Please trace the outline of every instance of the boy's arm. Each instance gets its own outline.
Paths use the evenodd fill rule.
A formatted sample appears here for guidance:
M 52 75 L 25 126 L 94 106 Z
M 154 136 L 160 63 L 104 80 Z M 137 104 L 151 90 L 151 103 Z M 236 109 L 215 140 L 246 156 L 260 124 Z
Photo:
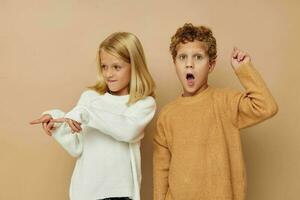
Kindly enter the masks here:
M 233 113 L 233 121 L 235 125 L 239 128 L 244 128 L 258 123 L 271 117 L 277 113 L 278 107 L 272 95 L 266 85 L 264 81 L 259 74 L 255 69 L 251 63 L 249 56 L 245 54 L 239 57 L 240 52 L 239 51 L 235 57 L 233 53 L 232 64 L 233 68 L 241 83 L 245 89 L 245 93 L 235 93 L 233 98 L 230 102 Z
M 169 169 L 171 157 L 171 154 L 169 150 L 165 135 L 164 127 L 160 119 L 157 120 L 156 128 L 156 132 L 153 139 L 154 141 L 153 163 L 153 179 L 154 191 L 154 195 L 153 199 L 156 200 L 165 200 L 166 196 L 169 186 L 168 180 L 169 174 Z

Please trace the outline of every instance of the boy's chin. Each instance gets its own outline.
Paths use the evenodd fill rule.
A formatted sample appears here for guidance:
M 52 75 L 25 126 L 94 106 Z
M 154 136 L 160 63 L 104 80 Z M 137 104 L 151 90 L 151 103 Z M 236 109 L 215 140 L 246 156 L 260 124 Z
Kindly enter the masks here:
M 196 95 L 203 90 L 205 90 L 207 87 L 207 83 L 206 85 L 202 85 L 197 87 L 192 87 L 184 86 L 183 89 L 183 96 L 192 96 Z
M 199 89 L 200 88 L 184 88 L 183 95 L 184 96 L 194 96 L 196 94 Z

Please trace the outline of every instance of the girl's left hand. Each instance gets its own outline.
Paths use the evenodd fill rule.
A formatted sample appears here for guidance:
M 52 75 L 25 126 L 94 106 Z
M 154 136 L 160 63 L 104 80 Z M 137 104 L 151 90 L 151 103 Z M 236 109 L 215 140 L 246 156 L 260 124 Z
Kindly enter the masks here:
M 234 47 L 231 57 L 231 63 L 232 67 L 236 69 L 242 65 L 240 64 L 249 63 L 250 63 L 251 60 L 249 55 L 246 53 L 242 51 L 235 47 Z
M 42 124 L 42 126 L 46 134 L 50 136 L 52 135 L 52 131 L 55 130 L 54 125 L 55 124 L 50 122 L 53 120 L 53 119 L 51 115 L 47 114 L 46 114 L 42 116 L 41 117 L 30 122 L 31 125 L 40 124 Z
M 65 118 L 57 118 L 59 119 L 55 119 L 51 120 L 51 122 L 56 123 L 62 123 L 66 122 L 68 124 L 72 131 L 72 133 L 76 133 L 74 132 L 80 133 L 82 129 L 81 127 L 81 123 L 71 119 Z

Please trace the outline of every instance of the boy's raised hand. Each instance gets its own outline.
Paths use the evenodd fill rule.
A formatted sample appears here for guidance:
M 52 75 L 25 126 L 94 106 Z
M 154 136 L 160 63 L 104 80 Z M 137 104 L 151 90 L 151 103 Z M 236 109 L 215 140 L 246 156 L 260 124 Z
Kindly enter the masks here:
M 235 47 L 234 48 L 232 52 L 231 59 L 231 64 L 234 69 L 235 69 L 239 68 L 242 64 L 246 63 L 250 63 L 251 60 L 249 55 L 246 53 L 242 51 Z

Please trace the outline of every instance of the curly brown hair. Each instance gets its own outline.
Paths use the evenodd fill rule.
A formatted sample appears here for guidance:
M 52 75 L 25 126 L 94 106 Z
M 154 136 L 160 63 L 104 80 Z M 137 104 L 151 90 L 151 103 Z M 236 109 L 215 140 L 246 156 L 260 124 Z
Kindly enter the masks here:
M 181 43 L 193 42 L 195 40 L 205 43 L 208 56 L 209 56 L 210 61 L 214 61 L 217 57 L 216 39 L 213 35 L 212 31 L 208 27 L 202 26 L 194 26 L 193 24 L 189 23 L 185 23 L 183 27 L 178 28 L 176 32 L 171 38 L 171 42 L 170 47 L 169 49 L 172 55 L 174 62 L 177 55 L 177 45 Z

